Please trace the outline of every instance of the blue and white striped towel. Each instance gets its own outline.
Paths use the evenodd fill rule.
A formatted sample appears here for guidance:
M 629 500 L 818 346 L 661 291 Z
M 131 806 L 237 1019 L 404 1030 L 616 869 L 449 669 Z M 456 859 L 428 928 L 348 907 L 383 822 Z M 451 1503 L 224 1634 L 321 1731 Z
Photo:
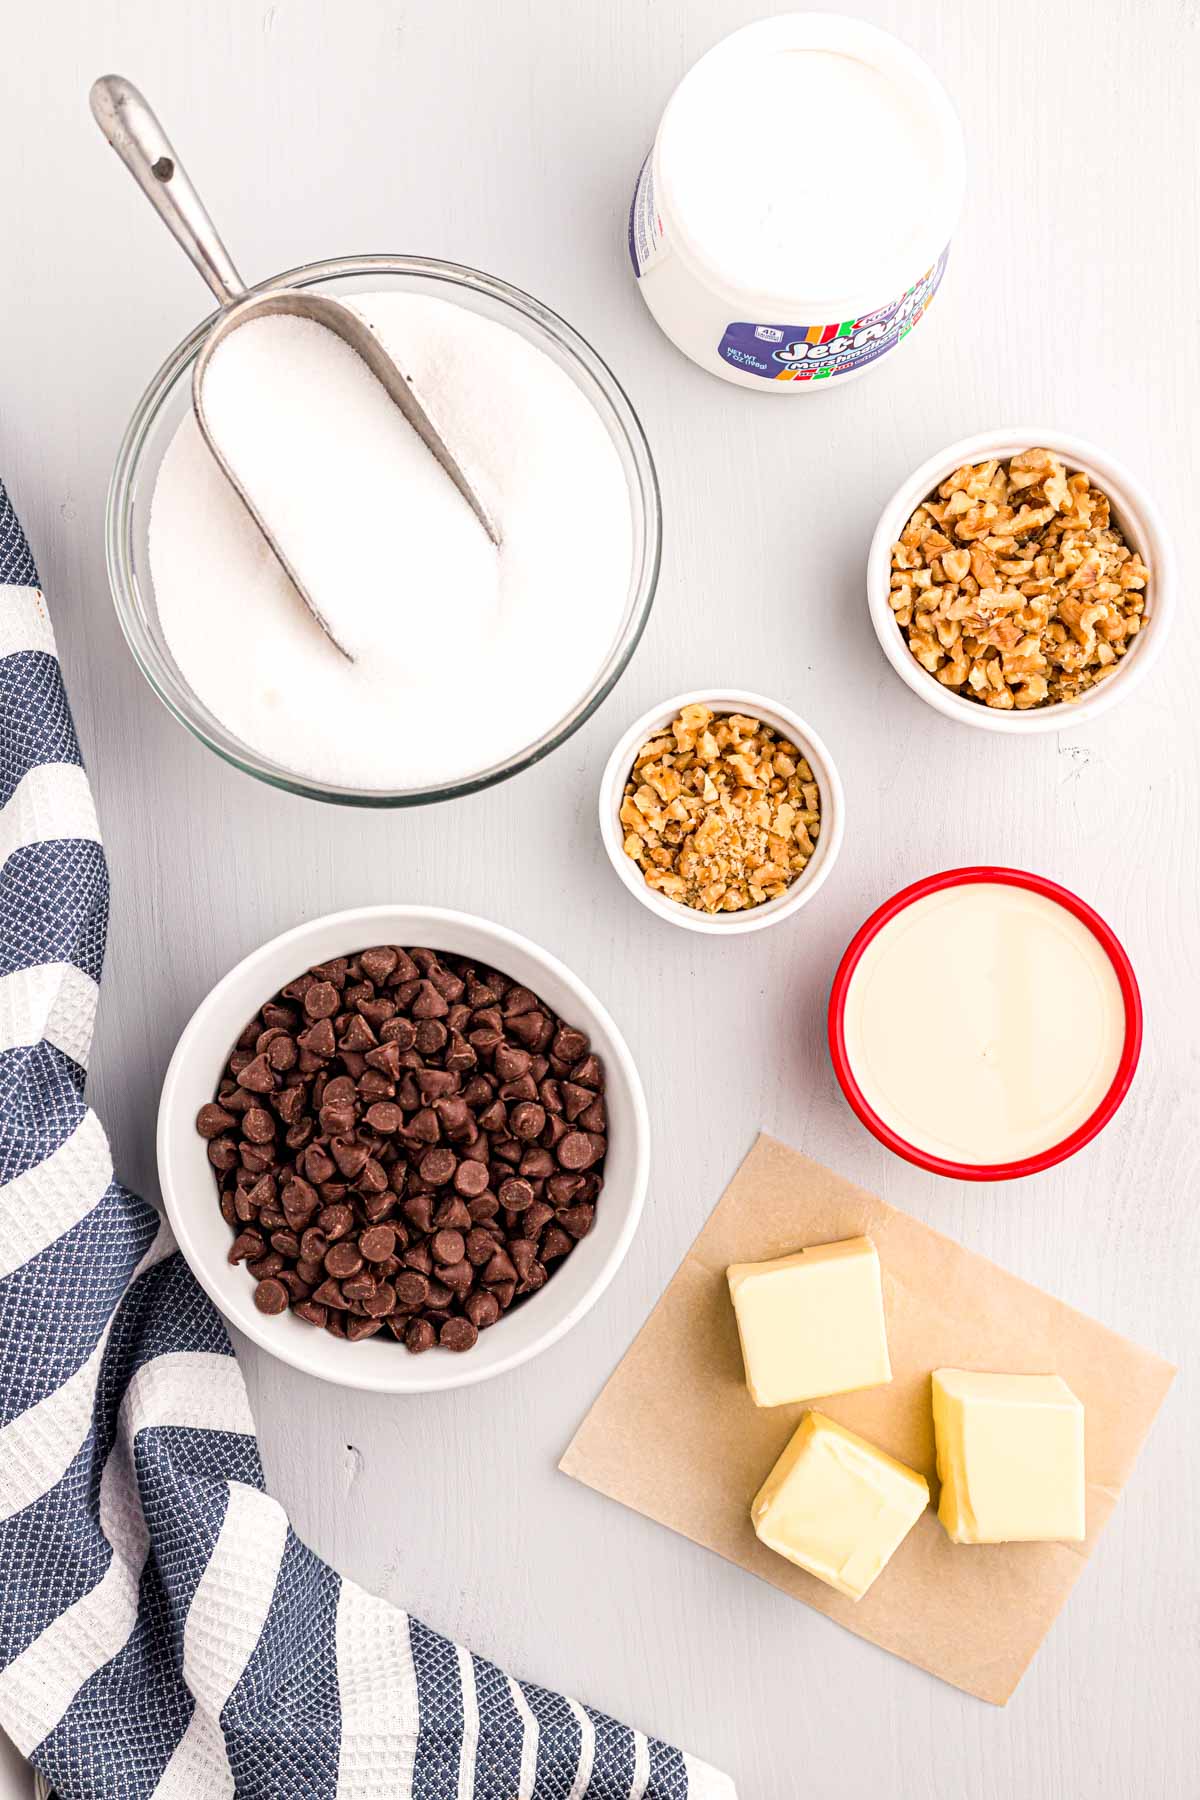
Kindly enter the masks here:
M 95 815 L 32 559 L 0 486 L 0 1722 L 61 1800 L 99 1800 L 99 1796 L 326 1800 L 733 1800 L 726 1776 L 559 1694 L 516 1680 L 338 1575 L 295 1538 L 283 1509 L 265 1493 L 247 1394 L 221 1320 L 195 1282 L 158 1213 L 115 1180 L 104 1130 L 82 1097 L 106 933 L 109 882 Z

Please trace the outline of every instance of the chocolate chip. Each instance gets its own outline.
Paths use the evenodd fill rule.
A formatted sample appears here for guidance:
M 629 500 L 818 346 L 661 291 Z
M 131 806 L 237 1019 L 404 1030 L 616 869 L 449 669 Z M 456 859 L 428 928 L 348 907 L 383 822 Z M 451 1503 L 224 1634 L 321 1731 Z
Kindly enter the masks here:
M 517 1272 L 514 1264 L 507 1251 L 502 1248 L 498 1249 L 484 1269 L 483 1280 L 486 1285 L 491 1286 L 511 1280 L 515 1280 Z
M 323 1208 L 317 1218 L 317 1224 L 330 1241 L 343 1237 L 350 1231 L 354 1222 L 353 1210 L 348 1204 L 336 1203 Z
M 433 1326 L 427 1319 L 412 1319 L 406 1328 L 404 1336 L 405 1347 L 413 1354 L 419 1354 L 433 1347 L 437 1337 Z
M 542 1201 L 536 1200 L 521 1217 L 520 1224 L 521 1233 L 525 1238 L 536 1239 L 544 1228 L 554 1216 L 554 1209 Z
M 394 948 L 382 946 L 369 949 L 360 953 L 359 961 L 365 974 L 378 986 L 383 985 L 397 968 L 398 956 Z
M 289 1302 L 287 1290 L 279 1280 L 272 1278 L 260 1279 L 254 1291 L 254 1303 L 259 1311 L 268 1315 L 276 1315 L 287 1310 Z
M 337 989 L 332 982 L 320 980 L 314 982 L 307 990 L 303 998 L 304 1012 L 308 1019 L 314 1021 L 331 1018 L 339 1009 L 339 997 Z
M 473 1226 L 466 1235 L 465 1244 L 466 1257 L 475 1268 L 486 1266 L 497 1249 L 497 1239 L 493 1233 L 478 1226 Z
M 255 1106 L 247 1110 L 242 1119 L 242 1130 L 245 1137 L 251 1142 L 259 1145 L 269 1143 L 276 1135 L 276 1122 L 265 1108 Z
M 515 1037 L 527 1048 L 537 1051 L 544 1049 L 553 1035 L 553 1023 L 545 1013 L 535 1010 L 505 1022 L 510 1035 Z
M 543 1285 L 546 1279 L 546 1271 L 537 1259 L 536 1245 L 530 1240 L 518 1239 L 512 1241 L 509 1248 L 511 1259 L 516 1269 L 519 1292 L 531 1291 Z
M 475 1325 L 467 1318 L 451 1317 L 440 1327 L 439 1342 L 443 1347 L 459 1353 L 467 1351 L 474 1346 L 478 1338 L 478 1332 Z
M 413 1019 L 418 1020 L 444 1017 L 449 1009 L 447 1001 L 429 980 L 424 980 L 419 983 L 417 992 L 412 1001 L 410 1009 Z
M 464 1313 L 478 1331 L 488 1328 L 501 1317 L 501 1307 L 495 1295 L 489 1292 L 478 1292 L 470 1294 L 464 1303 Z
M 502 1043 L 495 1052 L 494 1066 L 497 1077 L 504 1082 L 515 1080 L 529 1072 L 531 1056 L 527 1050 Z
M 462 1160 L 454 1172 L 454 1187 L 458 1193 L 469 1199 L 477 1197 L 485 1191 L 488 1185 L 488 1174 L 486 1164 L 476 1160 Z
M 382 1164 L 373 1157 L 368 1156 L 356 1184 L 360 1193 L 367 1195 L 384 1193 L 389 1187 L 387 1173 Z
M 385 1281 L 379 1283 L 372 1293 L 364 1297 L 363 1304 L 368 1316 L 375 1318 L 382 1318 L 394 1311 L 397 1303 L 397 1294 L 395 1288 L 389 1283 Z
M 451 1180 L 457 1167 L 457 1159 L 453 1151 L 443 1147 L 430 1149 L 423 1157 L 419 1165 L 419 1170 L 422 1180 L 434 1187 L 443 1185 Z
M 396 1276 L 394 1288 L 397 1304 L 405 1309 L 414 1310 L 426 1302 L 429 1292 L 429 1282 L 426 1276 L 413 1270 L 408 1270 Z
M 465 1349 L 509 1307 L 536 1291 L 591 1226 L 608 1143 L 603 1070 L 584 1033 L 556 1018 L 532 991 L 501 973 L 425 947 L 379 946 L 315 966 L 269 999 L 239 1035 L 213 1098 L 195 1121 L 215 1174 L 221 1213 L 232 1227 L 230 1261 L 246 1263 L 271 1308 L 282 1304 L 330 1335 L 358 1341 L 388 1325 L 389 1335 L 420 1351 L 439 1340 Z
M 326 1100 L 320 1109 L 319 1120 L 322 1131 L 335 1138 L 352 1132 L 356 1122 L 356 1107 L 351 1101 L 333 1102 Z
M 375 1335 L 382 1329 L 382 1319 L 367 1317 L 350 1317 L 346 1323 L 346 1336 L 349 1341 L 356 1342 Z
M 274 1251 L 267 1251 L 264 1255 L 248 1260 L 246 1266 L 249 1272 L 259 1281 L 274 1277 L 284 1267 L 284 1258 Z
M 444 1048 L 450 1035 L 447 1028 L 438 1017 L 421 1018 L 416 1028 L 414 1047 L 423 1056 L 432 1056 Z
M 591 1105 L 595 1097 L 593 1091 L 568 1080 L 562 1083 L 562 1091 L 565 1117 L 573 1123 L 587 1107 Z
M 239 1160 L 237 1145 L 232 1138 L 225 1136 L 212 1139 L 208 1144 L 207 1155 L 212 1166 L 220 1172 L 225 1172 L 236 1166 Z
M 460 1230 L 446 1229 L 437 1232 L 433 1237 L 430 1244 L 431 1252 L 436 1262 L 446 1265 L 451 1265 L 460 1261 L 465 1255 L 465 1240 Z
M 550 1046 L 551 1055 L 559 1062 L 573 1066 L 587 1055 L 589 1048 L 589 1040 L 584 1034 L 572 1028 L 563 1026 L 555 1033 Z
M 257 1056 L 249 1061 L 238 1073 L 239 1084 L 248 1091 L 257 1094 L 270 1093 L 277 1084 L 277 1077 L 268 1064 L 265 1056 Z M 233 1068 L 233 1058 L 229 1064 Z
M 603 1070 L 598 1058 L 592 1054 L 583 1059 L 570 1070 L 570 1078 L 576 1084 L 599 1091 L 603 1089 L 604 1083 Z
M 441 1137 L 440 1125 L 437 1115 L 431 1108 L 425 1107 L 415 1113 L 408 1126 L 408 1133 L 416 1143 L 437 1144 Z
M 368 1261 L 374 1263 L 382 1263 L 392 1256 L 395 1247 L 396 1235 L 392 1226 L 377 1223 L 360 1233 L 358 1244 L 362 1256 Z
M 457 1195 L 451 1194 L 438 1205 L 433 1218 L 433 1226 L 435 1230 L 448 1229 L 469 1230 L 473 1222 L 471 1215 L 465 1203 Z
M 568 1254 L 573 1247 L 573 1240 L 558 1224 L 548 1226 L 542 1238 L 539 1252 L 540 1258 L 543 1263 L 558 1259 Z
M 577 1172 L 587 1168 L 594 1159 L 593 1141 L 586 1132 L 576 1131 L 567 1133 L 556 1146 L 556 1156 L 561 1166 L 568 1171 Z
M 604 1134 L 607 1129 L 607 1119 L 606 1104 L 603 1096 L 598 1095 L 586 1109 L 577 1117 L 579 1126 L 590 1133 Z
M 340 1280 L 359 1274 L 363 1267 L 363 1258 L 357 1246 L 352 1241 L 342 1241 L 332 1245 L 324 1258 L 324 1265 L 330 1275 Z
M 438 1271 L 443 1284 L 454 1294 L 461 1299 L 468 1293 L 474 1284 L 475 1274 L 473 1267 L 465 1257 L 458 1262 L 443 1266 Z
M 234 1265 L 248 1259 L 255 1259 L 263 1255 L 266 1248 L 265 1242 L 259 1233 L 251 1231 L 243 1231 L 237 1235 L 228 1253 L 228 1262 Z
M 196 1130 L 202 1138 L 212 1139 L 236 1124 L 235 1116 L 218 1103 L 208 1103 L 200 1108 L 196 1121 Z
M 498 1189 L 500 1204 L 512 1212 L 522 1212 L 533 1203 L 534 1191 L 529 1181 L 519 1177 L 505 1180 Z
M 546 1123 L 546 1114 L 542 1106 L 533 1100 L 527 1100 L 514 1105 L 509 1116 L 509 1128 L 514 1136 L 525 1141 L 531 1141 L 537 1138 Z
M 271 1069 L 279 1073 L 287 1072 L 295 1066 L 298 1059 L 298 1048 L 295 1040 L 290 1035 L 282 1034 L 272 1041 L 266 1052 L 267 1061 Z
M 301 1116 L 305 1100 L 303 1089 L 299 1086 L 285 1088 L 270 1096 L 271 1103 L 280 1119 L 287 1125 L 294 1125 Z
M 376 1292 L 377 1282 L 374 1272 L 363 1269 L 360 1273 L 343 1280 L 341 1285 L 343 1294 L 350 1302 L 360 1301 L 364 1302 Z
M 334 1031 L 331 1021 L 323 1017 L 299 1035 L 297 1042 L 310 1058 L 324 1059 L 333 1056 L 336 1046 Z M 304 1059 L 300 1058 L 300 1068 L 304 1067 Z

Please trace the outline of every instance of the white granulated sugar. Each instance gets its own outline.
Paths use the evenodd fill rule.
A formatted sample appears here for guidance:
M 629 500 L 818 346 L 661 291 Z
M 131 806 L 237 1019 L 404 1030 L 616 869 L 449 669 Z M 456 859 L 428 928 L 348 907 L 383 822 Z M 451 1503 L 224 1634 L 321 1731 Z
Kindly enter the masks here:
M 428 600 L 440 592 L 452 597 L 453 631 L 474 637 L 492 631 L 499 603 L 499 560 L 494 546 L 468 504 L 362 360 L 338 337 L 313 320 L 279 315 L 250 322 L 223 340 L 206 371 L 204 397 L 211 435 L 324 617 L 336 641 L 356 658 L 367 658 L 401 625 L 405 633 L 405 655 L 421 666 L 444 640 L 447 617 Z
M 404 369 L 498 526 L 502 542 L 497 551 L 466 503 L 351 350 L 314 323 L 285 317 L 252 322 L 231 335 L 210 364 L 204 396 L 212 433 L 338 637 L 356 657 L 348 663 L 309 615 L 205 446 L 190 412 L 166 450 L 152 501 L 148 550 L 156 604 L 168 647 L 196 696 L 243 743 L 299 775 L 367 790 L 429 786 L 473 774 L 519 752 L 556 724 L 588 689 L 624 618 L 632 563 L 633 527 L 625 473 L 607 430 L 575 383 L 544 353 L 507 327 L 440 300 L 382 293 L 353 300 Z

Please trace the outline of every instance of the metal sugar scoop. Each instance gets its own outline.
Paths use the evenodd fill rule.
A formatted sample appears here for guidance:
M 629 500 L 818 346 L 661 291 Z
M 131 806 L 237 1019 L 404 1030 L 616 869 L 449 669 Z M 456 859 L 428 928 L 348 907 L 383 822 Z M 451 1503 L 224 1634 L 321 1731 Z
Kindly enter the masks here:
M 222 309 L 195 360 L 192 379 L 193 410 L 205 443 L 312 616 L 343 655 L 352 660 L 316 604 L 211 433 L 204 405 L 204 379 L 213 355 L 230 333 L 252 320 L 281 315 L 307 319 L 334 333 L 363 361 L 465 499 L 492 543 L 499 545 L 499 534 L 479 497 L 402 372 L 361 315 L 335 298 L 284 288 L 270 288 L 249 294 L 204 206 L 158 120 L 137 88 L 121 76 L 105 75 L 92 84 L 90 106 L 102 132 L 216 296 Z

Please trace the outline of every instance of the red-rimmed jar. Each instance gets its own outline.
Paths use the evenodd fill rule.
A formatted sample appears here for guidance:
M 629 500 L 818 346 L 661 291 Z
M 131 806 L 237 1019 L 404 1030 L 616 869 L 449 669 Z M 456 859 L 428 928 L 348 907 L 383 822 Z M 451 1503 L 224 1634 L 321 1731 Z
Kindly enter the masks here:
M 828 1042 L 837 1079 L 852 1110 L 878 1141 L 907 1161 L 945 1177 L 977 1181 L 1011 1180 L 1038 1173 L 1073 1155 L 1107 1126 L 1129 1091 L 1142 1047 L 1142 1010 L 1137 981 L 1126 951 L 1105 921 L 1074 893 L 1037 874 L 1008 868 L 976 866 L 945 871 L 907 886 L 877 909 L 851 940 L 834 978 L 828 1009 Z M 1061 1050 L 1083 1046 L 1073 1089 Z

